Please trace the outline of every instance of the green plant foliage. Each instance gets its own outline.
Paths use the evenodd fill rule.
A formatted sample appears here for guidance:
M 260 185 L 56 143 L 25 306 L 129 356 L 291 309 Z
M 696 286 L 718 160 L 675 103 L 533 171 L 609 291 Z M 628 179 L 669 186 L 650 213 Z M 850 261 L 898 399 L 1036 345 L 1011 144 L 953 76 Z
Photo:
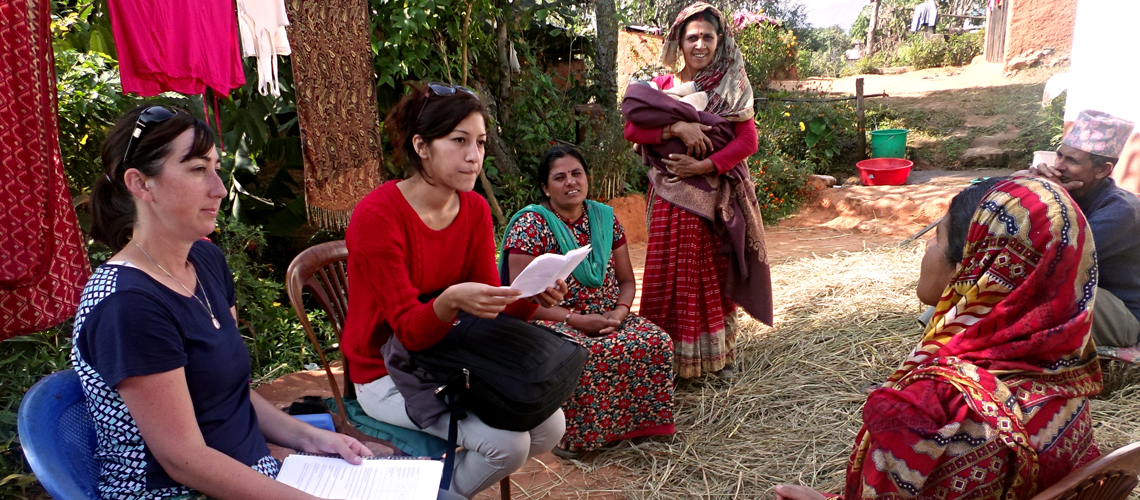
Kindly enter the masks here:
M 488 0 L 369 0 L 372 34 L 371 42 L 377 76 L 377 86 L 400 92 L 402 81 L 430 79 L 459 84 L 462 67 L 460 41 L 466 9 L 472 3 L 472 18 L 468 31 L 469 56 L 476 66 L 484 55 L 493 61 L 494 47 L 491 32 L 493 16 L 498 12 Z
M 846 64 L 845 52 L 851 45 L 850 40 L 841 28 L 837 26 L 826 28 L 812 28 L 801 30 L 798 34 L 799 48 L 796 62 L 798 77 L 805 78 L 817 76 L 828 77 L 838 77 Z
M 909 37 L 906 43 L 899 47 L 895 56 L 895 64 L 909 66 L 918 69 L 947 66 L 962 66 L 970 63 L 973 58 L 982 53 L 984 39 L 984 30 L 978 32 L 926 39 L 922 34 L 916 34 Z
M 768 95 L 769 101 L 758 104 L 756 118 L 760 141 L 759 151 L 811 164 L 812 170 L 822 173 L 831 173 L 843 164 L 842 159 L 855 151 L 855 107 L 852 101 L 820 102 L 795 102 L 779 101 L 775 99 L 787 99 L 799 101 L 816 101 L 829 97 L 824 94 L 810 92 L 797 94 L 781 92 Z
M 1050 151 L 1055 150 L 1060 146 L 1064 131 L 1064 111 L 1068 93 L 1064 93 L 1045 106 L 1041 107 L 1037 114 L 1037 120 L 1031 125 L 1022 129 L 1018 138 L 1018 142 L 1027 145 L 1023 152 L 1026 156 L 1031 155 L 1033 151 Z
M 289 304 L 284 285 L 272 279 L 267 266 L 259 260 L 266 243 L 263 231 L 257 227 L 243 224 L 231 217 L 224 220 L 213 239 L 222 248 L 234 277 L 239 327 L 251 355 L 252 375 L 255 380 L 270 378 L 302 369 L 305 364 L 319 361 L 304 331 Z M 308 306 L 309 319 L 323 345 L 331 345 L 336 337 L 325 326 L 323 312 Z
M 60 138 L 59 143 L 66 176 L 73 195 L 85 193 L 103 169 L 100 157 L 100 149 L 108 128 L 124 110 L 133 107 L 138 100 L 122 94 L 108 19 L 102 14 L 106 3 L 92 2 L 84 7 L 82 12 L 71 10 L 53 13 L 51 26 L 57 81 Z
M 68 321 L 46 332 L 10 338 L 0 343 L 0 500 L 28 498 L 26 487 L 35 481 L 35 475 L 25 467 L 16 427 L 17 413 L 24 394 L 43 376 L 69 367 L 71 321 Z
M 86 192 L 103 170 L 100 154 L 100 149 L 109 127 L 119 116 L 123 110 L 133 106 L 136 100 L 121 94 L 117 66 L 110 57 L 100 52 L 79 52 L 72 49 L 56 53 L 56 62 L 60 137 L 59 142 L 68 182 L 74 193 Z
M 778 74 L 785 73 L 797 65 L 796 57 L 797 41 L 792 31 L 770 23 L 760 22 L 735 32 L 736 42 L 741 51 L 750 83 L 755 87 L 762 88 Z
M 808 176 L 815 172 L 811 163 L 807 161 L 797 161 L 781 155 L 770 154 L 762 151 L 748 158 L 746 163 L 756 186 L 756 193 L 763 220 L 767 224 L 773 224 L 783 218 L 794 214 L 804 199 L 803 190 Z

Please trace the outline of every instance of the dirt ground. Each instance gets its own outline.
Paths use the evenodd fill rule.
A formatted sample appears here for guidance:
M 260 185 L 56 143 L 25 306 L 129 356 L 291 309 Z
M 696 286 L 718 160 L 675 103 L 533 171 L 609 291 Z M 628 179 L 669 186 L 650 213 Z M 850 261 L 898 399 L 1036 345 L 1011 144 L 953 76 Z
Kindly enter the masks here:
M 934 92 L 951 90 L 955 91 L 978 88 L 988 88 L 1044 81 L 1052 72 L 1046 69 L 1034 68 L 1009 77 L 1003 76 L 1004 69 L 1002 63 L 988 63 L 980 58 L 973 63 L 962 67 L 945 67 L 906 72 L 901 74 L 859 75 L 842 78 L 809 78 L 804 80 L 771 82 L 768 87 L 779 89 L 791 90 L 798 89 L 840 93 L 855 94 L 855 79 L 864 78 L 864 95 L 886 93 L 893 97 L 924 97 Z

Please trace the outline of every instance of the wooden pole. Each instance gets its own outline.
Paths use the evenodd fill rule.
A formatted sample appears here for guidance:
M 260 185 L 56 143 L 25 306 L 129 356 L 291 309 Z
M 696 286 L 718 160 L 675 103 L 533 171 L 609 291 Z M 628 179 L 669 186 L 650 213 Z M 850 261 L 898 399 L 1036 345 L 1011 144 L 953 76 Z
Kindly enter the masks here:
M 856 96 L 857 130 L 857 142 L 858 160 L 866 159 L 866 139 L 865 120 L 864 97 L 864 79 L 861 77 L 856 79 Z

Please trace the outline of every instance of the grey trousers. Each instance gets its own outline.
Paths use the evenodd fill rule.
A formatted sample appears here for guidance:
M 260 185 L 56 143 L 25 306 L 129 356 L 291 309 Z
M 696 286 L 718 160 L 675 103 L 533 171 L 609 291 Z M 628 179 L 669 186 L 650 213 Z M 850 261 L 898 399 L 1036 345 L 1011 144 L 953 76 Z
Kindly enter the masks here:
M 1093 316 L 1092 333 L 1094 341 L 1098 346 L 1127 347 L 1135 346 L 1140 338 L 1140 322 L 1121 300 L 1107 290 L 1097 287 Z
M 495 484 L 522 466 L 528 458 L 551 450 L 561 439 L 565 431 L 565 419 L 561 408 L 539 426 L 527 432 L 517 432 L 498 429 L 488 426 L 472 413 L 458 423 L 458 444 L 462 449 L 456 456 L 454 475 L 452 479 L 451 491 L 468 498 Z M 386 376 L 367 384 L 356 384 L 358 399 L 364 411 L 373 418 L 394 425 L 431 434 L 442 439 L 447 439 L 450 414 L 446 414 L 433 425 L 425 429 L 419 429 L 407 416 L 404 399 L 395 386 L 390 377 Z

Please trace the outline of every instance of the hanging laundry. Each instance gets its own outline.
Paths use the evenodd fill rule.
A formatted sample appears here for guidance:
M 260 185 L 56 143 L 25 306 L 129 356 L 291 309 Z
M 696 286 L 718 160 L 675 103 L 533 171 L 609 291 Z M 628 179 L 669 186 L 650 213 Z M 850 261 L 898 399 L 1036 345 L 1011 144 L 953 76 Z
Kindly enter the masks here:
M 0 339 L 45 330 L 71 317 L 75 312 L 81 291 L 90 273 L 88 260 L 67 186 L 58 143 L 58 121 L 49 0 L 5 0 L 0 3 Z
M 238 22 L 244 57 L 256 57 L 258 78 L 258 91 L 263 95 L 270 93 L 276 97 L 280 97 L 280 90 L 277 55 L 286 56 L 291 54 L 290 48 L 285 27 L 289 24 L 283 0 L 237 0 Z
M 323 228 L 345 229 L 356 203 L 380 184 L 382 159 L 375 76 L 370 41 L 368 0 L 287 0 L 294 50 L 291 57 L 304 164 L 305 203 L 309 221 Z
M 224 98 L 232 89 L 244 86 L 245 80 L 238 38 L 233 0 L 108 0 L 112 30 L 118 53 L 123 92 L 151 97 L 167 90 L 187 94 L 203 94 L 208 87 Z

